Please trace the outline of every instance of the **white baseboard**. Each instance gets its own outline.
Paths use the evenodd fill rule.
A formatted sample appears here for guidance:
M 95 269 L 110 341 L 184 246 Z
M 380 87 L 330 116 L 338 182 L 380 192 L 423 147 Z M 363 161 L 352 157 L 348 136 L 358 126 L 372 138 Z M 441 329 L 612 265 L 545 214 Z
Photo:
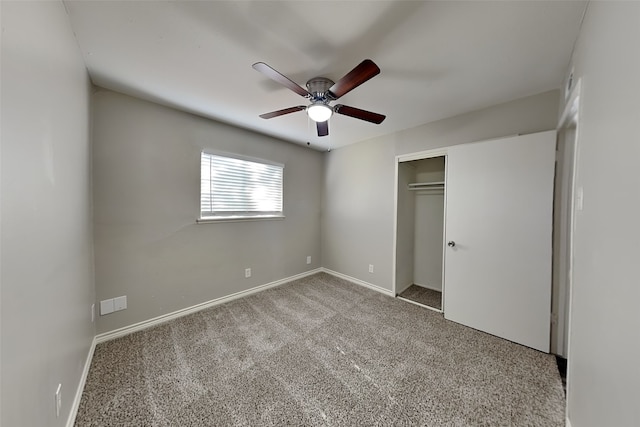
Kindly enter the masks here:
M 97 342 L 96 341 L 96 337 L 93 338 L 84 366 L 82 374 L 71 406 L 71 410 L 66 424 L 67 427 L 74 427 L 75 421 L 79 407 L 85 385 L 88 375 Z
M 440 288 L 433 286 L 423 284 L 415 283 L 414 283 L 415 285 L 426 289 L 433 290 L 438 292 L 442 292 L 441 286 Z
M 395 297 L 393 291 L 385 288 L 380 287 L 353 277 L 340 273 L 334 271 L 323 267 L 320 270 L 327 273 L 337 277 L 351 282 L 358 285 L 363 286 L 386 295 L 391 297 Z
M 252 288 L 202 303 L 163 315 L 134 324 L 97 335 L 95 340 L 97 344 L 124 336 L 178 318 L 224 303 L 274 287 L 321 272 L 323 269 L 319 268 L 302 273 Z

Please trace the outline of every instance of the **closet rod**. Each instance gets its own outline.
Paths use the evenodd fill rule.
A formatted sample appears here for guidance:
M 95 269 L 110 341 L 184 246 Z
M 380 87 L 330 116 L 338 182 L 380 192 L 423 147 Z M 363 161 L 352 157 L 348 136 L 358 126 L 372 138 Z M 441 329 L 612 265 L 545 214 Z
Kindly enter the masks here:
M 417 187 L 423 187 L 440 186 L 444 186 L 446 182 L 442 181 L 437 181 L 433 182 L 429 182 L 411 183 L 407 184 L 410 188 Z
M 408 189 L 413 191 L 420 190 L 437 190 L 444 189 L 445 187 L 445 182 L 443 181 L 440 181 L 436 182 L 430 182 L 412 183 L 408 184 Z

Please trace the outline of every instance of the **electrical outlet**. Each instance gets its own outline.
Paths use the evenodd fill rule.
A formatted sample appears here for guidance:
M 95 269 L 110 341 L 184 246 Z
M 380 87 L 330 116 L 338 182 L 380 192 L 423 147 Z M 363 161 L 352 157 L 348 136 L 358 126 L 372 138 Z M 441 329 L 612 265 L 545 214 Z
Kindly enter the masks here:
M 62 385 L 60 382 L 57 387 L 55 394 L 55 399 L 56 417 L 59 417 L 62 404 L 62 391 L 61 389 Z
M 306 260 L 306 264 L 311 264 L 311 256 L 307 256 Z
M 374 273 L 374 266 L 373 264 L 369 264 L 369 273 Z
M 251 268 L 246 268 L 245 271 L 245 278 L 250 278 L 252 273 L 251 272 Z
M 91 321 L 92 323 L 95 322 L 95 304 L 94 302 L 91 306 Z

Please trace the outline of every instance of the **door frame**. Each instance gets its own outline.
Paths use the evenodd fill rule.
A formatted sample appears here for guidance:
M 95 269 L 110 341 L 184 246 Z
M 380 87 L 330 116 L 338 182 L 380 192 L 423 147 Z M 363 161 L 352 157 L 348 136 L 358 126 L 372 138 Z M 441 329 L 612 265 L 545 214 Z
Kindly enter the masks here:
M 448 147 L 427 150 L 395 156 L 394 205 L 394 214 L 392 272 L 392 288 L 393 296 L 397 298 L 397 265 L 396 261 L 397 257 L 398 219 L 398 207 L 399 165 L 406 162 L 438 157 L 445 157 L 445 177 L 444 200 L 443 238 L 444 243 L 446 228 L 446 210 L 447 190 L 446 186 L 447 166 Z M 444 308 L 445 288 L 444 290 L 445 277 L 444 265 L 446 252 L 443 243 L 442 252 L 443 250 L 442 275 L 442 310 L 440 310 L 420 304 L 422 306 L 437 312 L 443 313 Z
M 574 246 L 576 219 L 577 212 L 582 209 L 581 205 L 582 201 L 582 187 L 577 186 L 580 150 L 580 130 L 581 88 L 582 82 L 579 78 L 575 85 L 569 89 L 565 104 L 557 126 L 557 132 L 574 129 L 573 151 L 572 155 L 573 167 L 571 182 L 571 186 L 569 190 L 569 219 L 570 223 L 566 234 L 568 253 L 568 259 L 565 260 L 568 268 L 567 272 L 566 289 L 567 293 L 565 302 L 566 318 L 564 344 L 567 362 L 571 359 L 571 334 L 574 279 L 573 281 L 574 261 Z M 572 392 L 571 375 L 572 367 L 571 363 L 567 363 L 566 383 L 566 392 L 567 400 Z M 569 404 L 565 408 L 565 418 L 569 426 Z
M 566 358 L 568 354 L 568 343 L 571 293 L 573 278 L 573 234 L 575 222 L 577 191 L 576 187 L 578 144 L 578 117 L 581 83 L 579 79 L 569 94 L 557 127 L 557 158 L 556 173 L 570 167 L 569 185 L 566 189 L 567 193 L 563 199 L 558 200 L 559 195 L 555 194 L 554 197 L 554 249 L 565 249 L 553 256 L 553 266 L 554 284 L 553 293 L 558 299 L 558 312 L 553 313 L 552 335 L 555 335 L 555 341 L 551 345 L 553 353 Z M 558 225 L 555 221 L 555 204 L 556 200 L 567 203 L 565 214 L 558 218 Z M 567 140 L 571 145 L 571 152 L 566 150 Z M 560 227 L 558 235 L 556 236 L 555 226 Z M 556 273 L 565 273 L 558 276 L 556 280 Z M 555 237 L 559 238 L 555 242 Z

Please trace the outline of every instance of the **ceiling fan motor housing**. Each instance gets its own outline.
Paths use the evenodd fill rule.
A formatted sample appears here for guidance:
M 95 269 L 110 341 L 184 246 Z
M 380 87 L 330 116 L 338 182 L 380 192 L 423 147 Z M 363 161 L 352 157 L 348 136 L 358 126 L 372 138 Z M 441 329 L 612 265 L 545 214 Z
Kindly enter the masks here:
M 313 101 L 321 101 L 327 104 L 331 99 L 329 89 L 334 85 L 333 81 L 327 78 L 321 77 L 316 77 L 309 80 L 306 84 L 307 89 L 310 94 Z

